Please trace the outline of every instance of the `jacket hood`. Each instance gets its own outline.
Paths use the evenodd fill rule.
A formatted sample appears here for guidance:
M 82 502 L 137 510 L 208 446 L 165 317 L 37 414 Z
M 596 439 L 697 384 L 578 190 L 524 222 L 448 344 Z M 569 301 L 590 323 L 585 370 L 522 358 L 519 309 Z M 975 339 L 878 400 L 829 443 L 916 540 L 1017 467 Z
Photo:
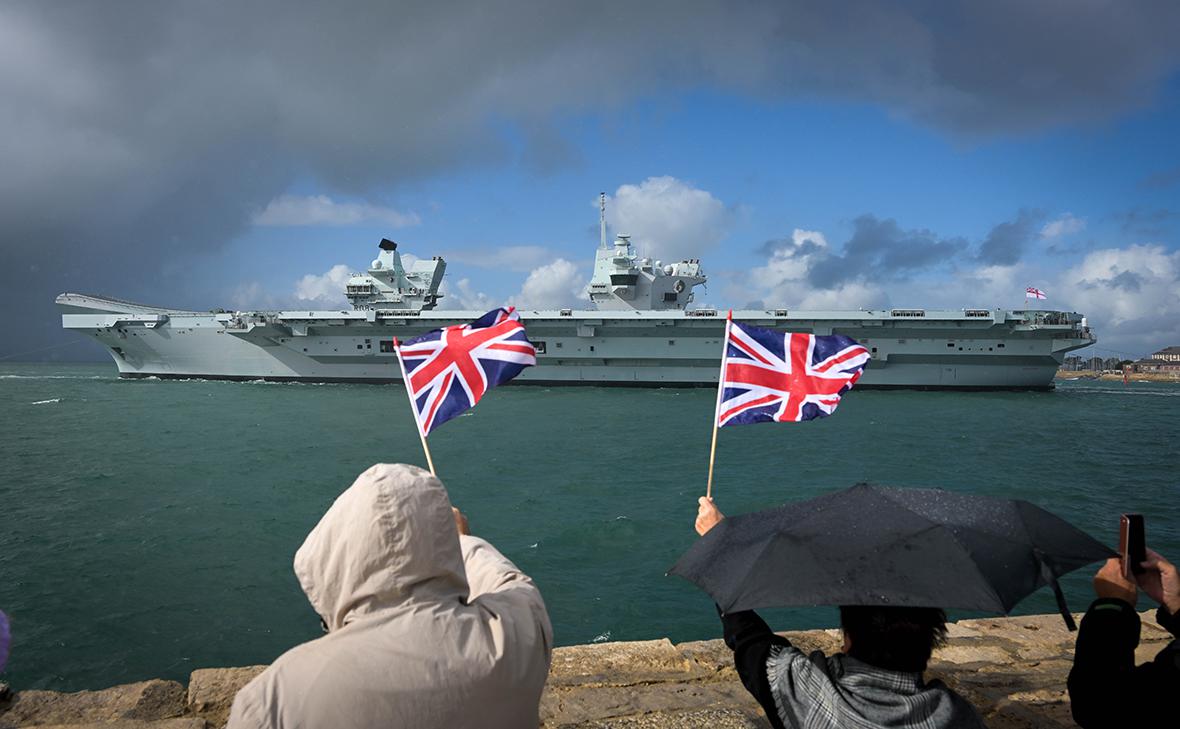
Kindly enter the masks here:
M 337 498 L 294 556 L 294 571 L 311 604 L 332 632 L 358 618 L 388 609 L 420 603 L 434 603 L 465 600 L 469 591 L 450 501 L 441 482 L 425 470 L 404 464 L 377 464 L 362 473 L 350 487 Z

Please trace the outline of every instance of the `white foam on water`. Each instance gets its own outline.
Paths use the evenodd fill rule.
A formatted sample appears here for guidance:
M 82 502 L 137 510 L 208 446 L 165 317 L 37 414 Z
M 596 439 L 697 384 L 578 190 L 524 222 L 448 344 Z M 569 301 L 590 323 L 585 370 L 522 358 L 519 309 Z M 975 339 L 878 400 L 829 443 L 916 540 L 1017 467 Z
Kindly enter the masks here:
M 48 404 L 61 402 L 61 398 L 52 398 L 54 399 L 49 399 L 38 401 L 33 402 L 29 404 L 35 405 Z
M 315 381 L 282 381 L 268 380 L 260 378 L 240 381 L 209 381 L 212 382 L 221 382 L 225 384 L 234 384 L 255 385 L 288 387 L 292 386 L 305 387 L 318 387 L 331 386 L 348 383 L 319 382 Z M 192 381 L 201 381 L 198 379 Z

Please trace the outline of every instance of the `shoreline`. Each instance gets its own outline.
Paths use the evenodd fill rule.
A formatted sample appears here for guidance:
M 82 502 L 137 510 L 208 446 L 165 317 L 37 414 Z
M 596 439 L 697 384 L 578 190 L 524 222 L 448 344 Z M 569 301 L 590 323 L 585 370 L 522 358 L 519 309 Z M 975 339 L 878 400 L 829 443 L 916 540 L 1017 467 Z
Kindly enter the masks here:
M 1095 380 L 1120 382 L 1124 379 L 1122 374 L 1097 374 L 1092 371 L 1059 371 L 1055 375 L 1054 380 Z M 1180 373 L 1159 373 L 1151 372 L 1147 373 L 1134 372 L 1126 374 L 1128 381 L 1133 382 L 1137 381 L 1158 382 L 1180 383 Z
M 719 638 L 675 644 L 663 638 L 654 640 L 589 644 L 556 648 L 540 709 L 540 726 L 546 729 L 713 727 L 755 729 L 769 726 L 757 705 L 741 685 L 732 663 L 732 655 Z M 1076 634 L 1067 631 L 1059 614 L 962 620 L 948 625 L 948 644 L 934 652 L 926 680 L 941 679 L 973 703 L 991 729 L 1016 729 L 1020 727 L 1074 727 L 1066 687 Z M 86 727 L 93 729 L 213 729 L 224 726 L 235 693 L 266 666 L 197 669 L 187 684 L 156 679 L 98 690 L 63 693 L 48 691 L 16 691 L 0 704 L 0 729 L 29 726 Z M 839 651 L 842 639 L 838 629 L 782 632 L 802 651 Z M 1141 613 L 1142 627 L 1136 663 L 1146 662 L 1172 639 L 1154 620 L 1154 610 Z

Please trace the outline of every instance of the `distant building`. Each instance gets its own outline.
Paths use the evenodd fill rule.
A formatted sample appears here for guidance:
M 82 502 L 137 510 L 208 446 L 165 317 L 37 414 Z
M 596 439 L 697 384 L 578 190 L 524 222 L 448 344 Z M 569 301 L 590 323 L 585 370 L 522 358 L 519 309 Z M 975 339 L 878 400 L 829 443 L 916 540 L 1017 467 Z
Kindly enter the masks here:
M 1155 373 L 1169 373 L 1180 374 L 1180 346 L 1171 346 L 1154 353 L 1151 357 L 1134 362 L 1127 366 L 1126 370 L 1130 372 Z

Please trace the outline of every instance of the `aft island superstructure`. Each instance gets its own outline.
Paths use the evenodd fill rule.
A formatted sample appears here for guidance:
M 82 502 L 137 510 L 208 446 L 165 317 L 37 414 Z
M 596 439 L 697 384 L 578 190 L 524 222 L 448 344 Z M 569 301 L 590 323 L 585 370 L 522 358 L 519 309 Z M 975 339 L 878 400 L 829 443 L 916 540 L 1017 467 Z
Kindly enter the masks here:
M 109 350 L 122 377 L 139 377 L 379 383 L 401 381 L 392 341 L 409 339 L 439 327 L 469 322 L 485 312 L 436 309 L 446 265 L 441 257 L 419 260 L 407 271 L 393 241 L 382 240 L 378 257 L 365 273 L 353 275 L 345 286 L 352 310 L 213 311 L 202 312 L 152 307 L 104 297 L 67 293 L 57 296 L 64 327 L 94 337 Z M 539 358 L 516 381 L 552 385 L 715 386 L 718 380 L 725 318 L 723 310 L 692 308 L 693 288 L 708 280 L 697 259 L 667 264 L 637 255 L 628 236 L 620 235 L 608 246 L 603 235 L 588 292 L 593 309 L 518 310 Z M 857 388 L 1002 389 L 1049 389 L 1065 354 L 1096 341 L 1081 314 L 1046 310 L 896 308 L 853 311 L 770 309 L 733 311 L 734 319 L 757 326 L 824 335 L 838 333 L 853 338 L 871 350 L 871 359 Z

